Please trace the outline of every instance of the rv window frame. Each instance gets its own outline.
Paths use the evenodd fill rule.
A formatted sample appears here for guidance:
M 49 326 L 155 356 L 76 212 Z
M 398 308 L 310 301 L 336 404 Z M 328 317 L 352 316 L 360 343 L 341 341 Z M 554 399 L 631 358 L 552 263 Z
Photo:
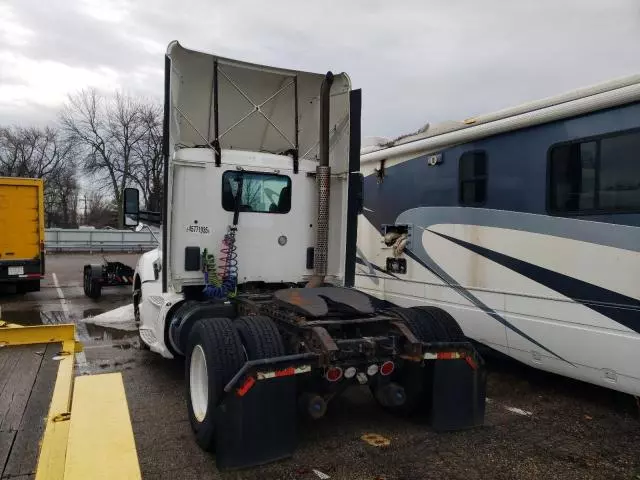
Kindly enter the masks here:
M 601 148 L 600 141 L 606 139 L 637 133 L 640 134 L 640 126 L 635 128 L 606 133 L 604 134 L 593 135 L 571 140 L 554 143 L 547 149 L 546 168 L 546 178 L 545 209 L 546 213 L 552 216 L 563 217 L 569 216 L 573 217 L 601 215 L 623 215 L 636 214 L 640 213 L 640 208 L 621 211 L 617 210 L 597 208 L 573 211 L 567 210 L 556 210 L 552 208 L 551 201 L 552 183 L 551 172 L 552 152 L 555 148 L 590 142 L 596 142 L 596 151 L 597 151 L 595 163 L 596 167 L 596 189 L 593 194 L 598 195 L 599 189 L 599 180 L 601 161 Z M 600 200 L 597 196 L 596 200 Z
M 244 170 L 241 171 L 229 169 L 224 171 L 220 178 L 221 178 L 221 205 L 223 209 L 228 212 L 232 212 L 236 209 L 227 209 L 224 203 L 224 183 L 225 175 L 229 173 L 243 174 L 276 177 L 280 177 L 287 180 L 287 186 L 283 188 L 289 188 L 289 209 L 286 211 L 267 211 L 239 210 L 243 213 L 285 215 L 291 212 L 293 195 L 292 186 L 292 180 L 290 176 L 279 173 L 267 172 L 262 171 Z
M 485 206 L 487 202 L 489 190 L 489 155 L 485 149 L 472 149 L 464 152 L 460 154 L 457 165 L 458 171 L 458 205 L 465 207 L 478 207 Z M 481 152 L 484 156 L 485 162 L 485 175 L 476 177 L 470 181 L 470 179 L 464 180 L 462 178 L 462 170 L 461 165 L 463 157 L 468 154 L 476 154 Z M 482 179 L 485 183 L 485 195 L 482 202 L 468 203 L 464 203 L 462 200 L 462 196 L 463 192 L 462 187 L 463 182 L 477 182 Z

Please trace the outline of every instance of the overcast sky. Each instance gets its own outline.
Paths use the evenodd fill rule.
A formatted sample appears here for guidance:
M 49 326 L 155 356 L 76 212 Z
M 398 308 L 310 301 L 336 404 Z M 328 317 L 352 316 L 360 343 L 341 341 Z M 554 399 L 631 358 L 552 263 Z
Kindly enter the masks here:
M 120 89 L 162 99 L 163 55 L 170 40 L 179 40 L 185 47 L 258 63 L 319 72 L 348 72 L 355 88 L 363 88 L 363 135 L 396 136 L 431 122 L 464 118 L 640 71 L 640 2 L 633 0 L 336 0 L 311 1 L 307 0 L 0 0 L 0 123 L 41 124 L 55 120 L 56 111 L 68 93 L 87 86 L 108 90 Z

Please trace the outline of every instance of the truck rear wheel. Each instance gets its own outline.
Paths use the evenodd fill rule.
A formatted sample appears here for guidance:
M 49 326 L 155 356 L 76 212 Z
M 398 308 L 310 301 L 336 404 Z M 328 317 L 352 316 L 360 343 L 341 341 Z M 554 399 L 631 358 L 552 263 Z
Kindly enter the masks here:
M 239 370 L 244 362 L 241 341 L 230 320 L 225 318 L 200 319 L 192 328 L 188 338 L 186 354 L 185 369 L 187 402 L 189 419 L 198 445 L 206 451 L 215 451 L 215 423 L 216 410 L 221 400 L 224 387 Z
M 233 323 L 241 338 L 245 349 L 248 360 L 252 360 L 276 357 L 285 355 L 285 351 L 283 341 L 275 323 L 272 319 L 266 316 L 244 316 L 236 319 Z
M 442 341 L 447 341 L 448 335 L 444 329 L 430 314 L 415 308 L 405 308 L 397 307 L 390 310 L 401 318 L 417 339 L 425 342 Z
M 425 312 L 432 316 L 435 322 L 440 325 L 441 331 L 445 331 L 447 336 L 446 341 L 450 341 L 454 342 L 461 341 L 466 341 L 466 338 L 461 328 L 455 319 L 447 312 L 437 307 L 431 306 L 418 306 L 416 307 L 412 307 L 412 309 Z
M 391 407 L 383 407 L 388 411 L 402 415 L 410 415 L 416 413 L 425 401 L 426 394 L 428 393 L 425 383 L 425 368 L 418 364 L 413 362 L 405 362 L 402 368 L 396 370 L 391 376 L 391 380 L 403 387 L 406 399 L 403 405 Z M 429 314 L 412 308 L 392 308 L 391 311 L 401 319 L 418 340 L 426 342 L 439 341 L 442 334 Z

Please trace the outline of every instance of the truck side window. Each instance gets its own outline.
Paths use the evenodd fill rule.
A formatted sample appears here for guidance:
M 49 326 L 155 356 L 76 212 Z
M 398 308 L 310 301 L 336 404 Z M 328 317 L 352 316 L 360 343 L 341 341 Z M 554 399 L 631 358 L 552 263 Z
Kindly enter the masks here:
M 243 176 L 243 185 L 240 211 L 245 212 L 287 214 L 291 208 L 291 180 L 288 176 L 257 172 L 239 171 L 225 171 L 222 177 L 222 205 L 225 211 L 234 211 L 240 176 Z
M 459 204 L 465 206 L 478 206 L 482 205 L 486 202 L 487 192 L 487 157 L 486 152 L 482 151 L 464 152 L 459 159 Z

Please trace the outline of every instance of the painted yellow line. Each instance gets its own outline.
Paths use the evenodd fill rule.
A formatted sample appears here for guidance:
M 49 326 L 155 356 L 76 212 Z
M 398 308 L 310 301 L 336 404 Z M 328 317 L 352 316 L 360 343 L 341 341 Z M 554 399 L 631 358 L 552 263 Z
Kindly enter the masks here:
M 120 373 L 76 377 L 73 395 L 73 410 L 70 425 L 64 479 L 69 480 L 105 479 L 138 480 L 141 476 L 122 377 Z
M 69 416 L 71 405 L 71 394 L 73 382 L 73 372 L 75 343 L 72 332 L 72 339 L 63 342 L 62 348 L 64 352 L 69 352 L 60 362 L 44 433 L 42 439 L 35 480 L 60 480 L 64 478 L 65 460 L 70 423 Z
M 74 341 L 75 331 L 75 324 L 69 324 L 46 325 L 30 326 L 21 326 L 13 324 L 4 324 L 7 326 L 0 326 L 0 345 L 5 346 L 9 346 L 44 343 L 54 343 L 70 341 Z M 72 352 L 77 348 L 74 344 Z
M 368 433 L 361 436 L 361 439 L 370 445 L 376 447 L 386 447 L 390 445 L 391 441 L 387 438 L 381 435 L 374 433 Z

